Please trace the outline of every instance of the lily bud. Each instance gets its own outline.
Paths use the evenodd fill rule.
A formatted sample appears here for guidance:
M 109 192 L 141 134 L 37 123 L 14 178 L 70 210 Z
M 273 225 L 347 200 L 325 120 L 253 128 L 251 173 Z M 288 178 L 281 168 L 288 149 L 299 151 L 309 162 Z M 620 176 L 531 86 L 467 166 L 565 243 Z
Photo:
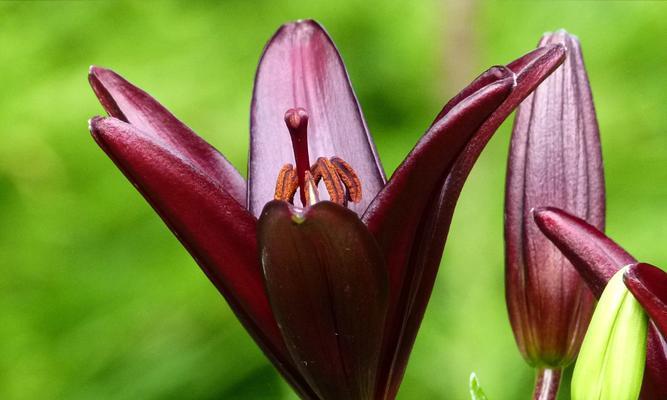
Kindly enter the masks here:
M 560 377 L 560 370 L 576 357 L 593 309 L 593 296 L 572 265 L 535 225 L 530 211 L 535 207 L 550 205 L 562 208 L 585 219 L 599 229 L 604 228 L 605 196 L 599 133 L 589 84 L 577 38 L 563 31 L 544 35 L 539 45 L 562 44 L 567 48 L 567 57 L 563 65 L 541 84 L 533 94 L 524 101 L 518 109 L 513 130 L 508 164 L 505 213 L 506 269 L 506 298 L 510 320 L 519 349 L 528 363 L 538 369 L 535 398 L 552 398 L 545 393 L 557 393 Z
M 600 298 L 586 335 L 574 370 L 572 382 L 572 400 L 630 400 L 638 398 L 641 388 L 646 357 L 647 333 L 648 319 L 640 304 L 628 290 L 623 282 L 623 275 L 629 267 L 625 267 L 617 272 L 608 283 Z

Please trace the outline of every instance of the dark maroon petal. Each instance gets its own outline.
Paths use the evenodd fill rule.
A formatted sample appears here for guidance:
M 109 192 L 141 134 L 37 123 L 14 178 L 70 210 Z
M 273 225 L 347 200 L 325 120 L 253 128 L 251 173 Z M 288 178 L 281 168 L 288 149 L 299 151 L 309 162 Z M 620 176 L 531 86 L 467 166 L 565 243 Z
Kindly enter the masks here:
M 388 183 L 373 201 L 362 218 L 378 241 L 387 261 L 390 290 L 390 305 L 386 330 L 388 334 L 383 352 L 384 375 L 388 373 L 393 363 L 394 352 L 401 337 L 404 323 L 405 310 L 414 274 L 419 272 L 409 268 L 408 261 L 423 213 L 443 176 L 448 173 L 454 161 L 467 142 L 485 120 L 502 102 L 509 94 L 514 84 L 513 77 L 508 77 L 487 85 L 453 107 L 450 112 L 433 125 L 422 138 L 398 168 Z
M 295 388 L 302 393 L 308 393 L 306 385 L 300 379 L 290 359 L 271 311 L 265 291 L 257 254 L 256 233 L 256 219 L 223 188 L 208 175 L 184 158 L 170 150 L 170 146 L 160 139 L 117 119 L 95 117 L 90 122 L 91 132 L 95 140 L 125 175 L 138 189 L 197 262 L 215 286 L 223 295 L 241 322 L 265 353 Z
M 663 335 L 658 330 L 654 323 L 650 321 L 649 326 L 647 348 L 646 365 L 640 398 L 642 400 L 662 400 L 667 399 L 667 379 L 664 378 L 667 376 L 667 341 Z
M 390 393 L 396 393 L 401 380 L 433 287 L 455 206 L 463 184 L 474 163 L 490 138 L 497 128 L 518 104 L 563 61 L 565 49 L 561 46 L 556 45 L 533 51 L 513 63 L 526 66 L 516 71 L 516 75 L 510 75 L 516 82 L 516 86 L 502 104 L 491 114 L 468 142 L 463 150 L 457 152 L 455 162 L 433 187 L 430 192 L 422 191 L 429 194 L 429 202 L 421 216 L 405 224 L 407 226 L 419 225 L 413 242 L 416 247 L 412 248 L 408 265 L 412 275 L 411 279 L 406 279 L 401 300 L 403 309 L 399 314 L 403 319 L 399 342 L 394 346 L 397 350 L 393 360 L 385 362 L 392 371 L 389 379 Z M 495 77 L 499 78 L 510 72 L 505 67 L 494 67 L 483 74 L 461 93 L 469 93 Z M 461 101 L 457 95 L 442 111 L 452 110 Z M 531 61 L 518 62 L 524 58 Z
M 275 316 L 290 354 L 299 370 L 321 399 L 374 399 L 377 366 L 387 305 L 387 280 L 381 252 L 376 242 L 354 212 L 330 202 L 322 202 L 298 212 L 286 202 L 272 201 L 266 205 L 260 217 L 258 237 L 267 290 Z
M 656 267 L 649 264 L 639 263 L 631 266 L 624 274 L 624 281 L 626 285 L 645 310 L 649 316 L 663 335 L 667 337 L 667 273 Z
M 482 123 L 502 102 L 510 92 L 513 85 L 512 78 L 505 78 L 481 89 L 461 102 L 429 129 L 398 168 L 390 180 L 370 205 L 363 218 L 370 231 L 377 237 L 389 263 L 390 286 L 396 293 L 400 292 L 405 263 L 421 214 L 429 200 L 439 178 L 447 172 L 460 151 Z
M 431 126 L 435 124 L 457 105 L 464 100 L 479 90 L 493 83 L 506 78 L 510 78 L 514 79 L 514 73 L 506 67 L 502 66 L 494 66 L 485 71 L 445 104 L 445 105 L 435 118 Z
M 541 230 L 563 253 L 575 267 L 588 284 L 595 297 L 599 298 L 609 279 L 621 268 L 627 265 L 637 263 L 634 258 L 609 238 L 586 222 L 561 210 L 553 208 L 540 208 L 533 211 L 534 219 Z M 647 361 L 640 400 L 662 400 L 667 399 L 667 380 L 663 377 L 667 376 L 667 342 L 658 330 L 652 321 L 649 327 L 647 349 Z
M 533 216 L 539 228 L 560 250 L 571 262 L 587 283 L 595 296 L 600 296 L 608 280 L 621 268 L 626 265 L 636 263 L 635 259 L 623 249 L 597 229 L 583 220 L 571 215 L 564 211 L 556 208 L 547 207 L 533 209 Z
M 604 229 L 605 193 L 598 127 L 592 103 L 591 93 L 577 40 L 572 36 L 562 31 L 544 36 L 541 45 L 562 44 L 568 49 L 568 55 L 564 63 L 539 86 L 518 108 L 513 130 L 508 163 L 505 207 L 506 297 L 511 324 L 519 349 L 524 357 L 531 365 L 566 366 L 576 357 L 593 311 L 593 297 L 580 276 L 563 255 L 540 231 L 534 222 L 530 210 L 536 206 L 551 205 L 565 209 L 584 218 L 599 229 Z
M 241 204 L 245 206 L 246 186 L 245 181 L 233 166 L 214 148 L 198 136 L 152 97 L 142 90 L 136 87 L 114 72 L 100 67 L 92 66 L 89 73 L 89 81 L 101 104 L 111 116 L 126 122 L 147 134 L 160 139 L 171 152 L 177 154 L 199 168 L 202 172 L 210 177 L 213 181 L 221 186 Z
M 277 175 L 283 164 L 295 162 L 288 132 L 284 120 L 285 111 L 300 107 L 305 109 L 309 116 L 308 135 L 309 151 L 312 163 L 319 157 L 337 156 L 348 162 L 357 173 L 362 184 L 363 197 L 360 203 L 350 204 L 350 208 L 360 214 L 382 187 L 385 181 L 384 174 L 342 60 L 331 39 L 320 25 L 310 20 L 303 20 L 281 26 L 265 49 L 256 75 L 251 114 L 251 141 L 250 145 L 248 205 L 252 213 L 258 216 L 265 204 L 273 198 Z

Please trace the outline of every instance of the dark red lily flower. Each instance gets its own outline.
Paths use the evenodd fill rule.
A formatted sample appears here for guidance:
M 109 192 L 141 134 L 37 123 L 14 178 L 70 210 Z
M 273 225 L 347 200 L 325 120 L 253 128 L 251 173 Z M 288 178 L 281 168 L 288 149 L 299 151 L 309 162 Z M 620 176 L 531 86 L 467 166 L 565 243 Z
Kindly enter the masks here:
M 604 234 L 588 223 L 559 209 L 553 208 L 538 208 L 533 213 L 536 223 L 542 231 L 563 253 L 572 263 L 584 279 L 593 293 L 598 299 L 609 280 L 619 269 L 630 264 L 636 264 L 637 260 Z M 644 400 L 663 400 L 667 398 L 667 344 L 666 336 L 660 332 L 658 328 L 664 329 L 664 317 L 660 317 L 660 307 L 656 307 L 653 302 L 664 298 L 665 278 L 648 265 L 639 264 L 630 268 L 625 277 L 626 285 L 645 308 L 652 320 L 649 326 L 647 349 L 647 358 L 643 384 L 640 398 Z
M 593 311 L 593 297 L 578 273 L 561 253 L 535 226 L 530 211 L 533 207 L 548 204 L 565 209 L 584 218 L 600 229 L 604 229 L 605 211 L 605 193 L 599 133 L 591 92 L 578 39 L 562 30 L 544 35 L 538 46 L 562 43 L 568 50 L 566 61 L 518 107 L 514 125 L 508 162 L 505 208 L 506 300 L 511 324 L 519 350 L 530 365 L 538 369 L 534 397 L 555 396 L 559 386 L 561 370 L 572 362 L 577 355 Z
M 340 56 L 326 32 L 314 21 L 300 21 L 282 26 L 267 45 L 258 68 L 251 111 L 251 144 L 247 183 L 223 157 L 152 98 L 110 70 L 93 67 L 88 79 L 110 117 L 91 119 L 91 132 L 99 145 L 134 184 L 197 261 L 262 350 L 303 399 L 394 399 L 433 286 L 455 204 L 470 169 L 495 130 L 517 105 L 564 60 L 564 48 L 559 45 L 538 49 L 504 67 L 490 68 L 449 102 L 390 180 L 386 180 Z

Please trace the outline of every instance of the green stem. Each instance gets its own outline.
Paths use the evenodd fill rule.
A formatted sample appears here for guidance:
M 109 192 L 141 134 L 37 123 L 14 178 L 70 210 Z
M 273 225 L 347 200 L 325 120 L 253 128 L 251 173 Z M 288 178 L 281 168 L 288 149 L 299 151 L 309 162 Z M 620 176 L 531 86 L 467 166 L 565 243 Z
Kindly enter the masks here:
M 533 400 L 556 400 L 557 398 L 561 379 L 562 371 L 561 369 L 540 368 L 537 371 L 535 383 L 535 388 L 533 394 Z

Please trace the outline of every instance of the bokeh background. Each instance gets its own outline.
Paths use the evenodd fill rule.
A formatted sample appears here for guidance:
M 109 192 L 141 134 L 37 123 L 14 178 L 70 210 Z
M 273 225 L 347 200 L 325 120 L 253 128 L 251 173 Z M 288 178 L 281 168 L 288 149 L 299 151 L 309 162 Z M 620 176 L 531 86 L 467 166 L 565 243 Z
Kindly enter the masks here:
M 667 103 L 666 38 L 667 2 L 551 1 L 372 2 L 242 1 L 216 2 L 0 1 L 0 317 L 0 399 L 252 399 L 295 398 L 239 325 L 221 297 L 156 215 L 92 141 L 87 131 L 87 118 L 103 112 L 86 81 L 90 63 L 112 68 L 152 94 L 220 150 L 245 174 L 250 96 L 254 71 L 264 43 L 281 23 L 298 18 L 314 17 L 326 26 L 341 51 L 387 171 L 391 172 L 408 152 L 445 101 L 485 67 L 508 61 L 534 47 L 543 32 L 560 28 L 576 33 L 582 42 L 600 121 L 608 189 L 608 232 L 641 260 L 667 266 Z M 506 315 L 503 282 L 502 201 L 510 122 L 502 127 L 477 164 L 460 201 L 434 293 L 399 396 L 404 399 L 466 399 L 468 374 L 476 370 L 490 399 L 528 399 L 534 375 L 517 352 Z

